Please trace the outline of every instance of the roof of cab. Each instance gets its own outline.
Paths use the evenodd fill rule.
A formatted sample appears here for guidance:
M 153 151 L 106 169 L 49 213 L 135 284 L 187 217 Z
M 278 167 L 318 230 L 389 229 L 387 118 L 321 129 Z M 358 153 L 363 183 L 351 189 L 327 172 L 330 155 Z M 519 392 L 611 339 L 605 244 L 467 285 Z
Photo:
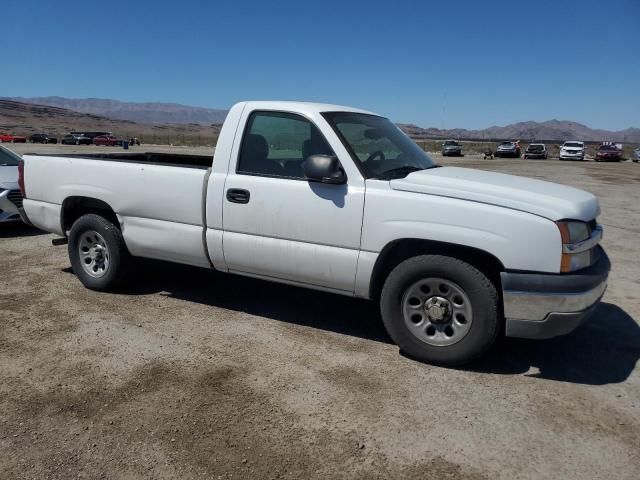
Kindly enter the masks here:
M 246 101 L 241 103 L 252 109 L 279 110 L 287 111 L 287 110 L 304 113 L 341 112 L 347 112 L 360 113 L 380 116 L 375 113 L 361 109 L 351 107 L 329 104 L 309 102 L 289 101 Z

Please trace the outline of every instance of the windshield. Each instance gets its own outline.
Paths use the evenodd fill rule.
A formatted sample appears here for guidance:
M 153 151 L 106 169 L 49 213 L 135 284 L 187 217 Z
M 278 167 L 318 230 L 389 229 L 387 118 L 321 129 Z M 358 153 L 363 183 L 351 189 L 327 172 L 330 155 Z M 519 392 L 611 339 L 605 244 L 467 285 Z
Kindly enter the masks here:
M 446 146 L 458 146 L 458 142 L 454 141 L 445 141 L 444 144 Z
M 20 157 L 16 154 L 5 148 L 0 145 L 0 166 L 18 166 L 19 160 L 20 162 Z
M 404 177 L 414 171 L 436 167 L 435 162 L 419 147 L 388 119 L 374 115 L 346 112 L 328 112 L 322 114 L 334 129 L 353 158 L 360 166 L 366 177 L 371 178 L 390 179 Z
M 582 148 L 583 146 L 583 144 L 578 142 L 565 142 L 564 146 L 567 147 Z
M 544 145 L 540 144 L 531 144 L 530 146 L 529 144 L 529 149 L 532 150 L 542 150 L 544 147 Z

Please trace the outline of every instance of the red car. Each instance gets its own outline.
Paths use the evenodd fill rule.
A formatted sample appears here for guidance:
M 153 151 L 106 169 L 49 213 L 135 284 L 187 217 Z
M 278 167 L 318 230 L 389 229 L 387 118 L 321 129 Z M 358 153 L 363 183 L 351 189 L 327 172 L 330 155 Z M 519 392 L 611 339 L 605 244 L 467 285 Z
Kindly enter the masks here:
M 94 145 L 114 146 L 118 144 L 118 140 L 117 137 L 109 135 L 102 135 L 100 136 L 96 136 L 93 141 Z
M 0 142 L 15 143 L 26 143 L 27 140 L 26 136 L 7 134 L 9 133 L 0 133 Z
M 622 145 L 618 145 L 609 143 L 605 143 L 600 146 L 597 151 L 595 160 L 598 162 L 603 161 L 622 161 Z

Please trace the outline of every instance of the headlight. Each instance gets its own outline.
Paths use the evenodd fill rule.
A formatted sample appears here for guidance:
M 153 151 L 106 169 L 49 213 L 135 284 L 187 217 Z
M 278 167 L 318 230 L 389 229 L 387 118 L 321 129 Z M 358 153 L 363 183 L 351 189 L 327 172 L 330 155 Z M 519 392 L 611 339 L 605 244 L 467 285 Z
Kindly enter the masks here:
M 591 246 L 584 245 L 582 248 L 588 248 L 584 250 L 571 251 L 574 245 L 587 240 L 591 238 L 591 228 L 588 223 L 580 221 L 561 221 L 556 223 L 560 231 L 563 251 L 561 259 L 561 272 L 570 272 L 585 268 L 591 265 L 595 259 L 594 249 L 595 245 Z M 593 241 L 598 242 L 595 236 Z
M 561 221 L 556 223 L 560 231 L 563 244 L 573 244 L 587 239 L 590 235 L 590 229 L 587 223 L 579 221 Z

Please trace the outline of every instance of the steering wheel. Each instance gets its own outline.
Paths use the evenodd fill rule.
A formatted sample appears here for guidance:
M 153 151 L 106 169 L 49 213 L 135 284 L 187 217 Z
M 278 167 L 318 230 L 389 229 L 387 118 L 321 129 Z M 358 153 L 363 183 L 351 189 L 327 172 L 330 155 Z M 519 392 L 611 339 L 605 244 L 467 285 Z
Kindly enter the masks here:
M 374 158 L 379 157 L 381 158 L 377 161 L 383 161 L 385 160 L 385 156 L 383 152 L 384 151 L 378 150 L 369 155 L 365 161 L 365 163 L 367 163 L 371 161 L 373 161 Z

